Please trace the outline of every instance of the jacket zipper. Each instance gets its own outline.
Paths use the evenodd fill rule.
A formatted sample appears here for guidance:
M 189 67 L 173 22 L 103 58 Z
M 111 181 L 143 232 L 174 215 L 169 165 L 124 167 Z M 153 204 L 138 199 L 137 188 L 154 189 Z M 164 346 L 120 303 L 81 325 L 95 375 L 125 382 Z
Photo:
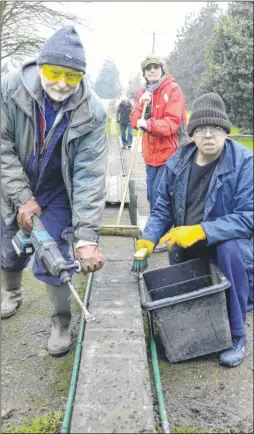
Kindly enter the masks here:
M 46 123 L 46 119 L 44 115 L 43 110 L 42 111 L 40 106 L 39 105 L 39 110 L 41 115 L 42 115 L 44 122 L 43 126 L 42 139 L 43 144 L 44 144 L 45 138 Z M 40 144 L 39 145 L 40 147 Z
M 58 112 L 54 123 L 46 139 L 44 139 L 45 135 L 45 129 L 44 127 L 43 136 L 43 145 L 41 150 L 40 151 L 38 165 L 37 174 L 39 175 L 37 183 L 39 183 L 41 176 L 41 166 L 43 158 L 48 147 L 50 143 L 54 133 L 57 126 L 61 121 L 63 117 L 63 112 Z M 45 121 L 45 117 L 43 115 L 44 119 Z M 60 115 L 60 116 L 57 115 L 61 114 Z M 58 120 L 57 118 L 58 116 Z
M 67 153 L 65 151 L 66 145 L 68 145 L 67 140 L 67 135 L 70 128 L 71 121 L 73 116 L 73 111 L 70 117 L 69 122 L 69 123 L 65 132 L 63 136 L 62 145 L 61 159 L 62 161 L 62 172 L 67 191 L 69 198 L 71 207 L 72 209 L 72 203 L 71 190 L 72 192 L 71 184 L 67 171 L 67 162 L 66 157 Z M 86 124 L 92 121 L 94 117 L 90 117 L 86 122 L 82 122 L 78 124 L 73 125 L 72 128 L 77 127 L 81 125 Z
M 61 158 L 61 163 L 63 179 L 65 184 L 66 188 L 70 203 L 71 208 L 72 208 L 71 185 L 71 183 L 68 176 L 67 171 L 66 157 L 65 156 L 66 154 L 64 150 L 67 143 L 67 135 L 69 130 L 69 126 L 71 122 L 73 116 L 73 112 L 71 112 L 71 115 L 66 130 L 63 135 L 62 143 Z

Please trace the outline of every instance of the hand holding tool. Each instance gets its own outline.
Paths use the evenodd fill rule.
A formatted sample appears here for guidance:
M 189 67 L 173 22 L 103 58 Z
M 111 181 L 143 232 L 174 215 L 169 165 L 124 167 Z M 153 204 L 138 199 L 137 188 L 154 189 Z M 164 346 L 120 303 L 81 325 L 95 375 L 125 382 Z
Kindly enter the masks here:
M 136 273 L 140 273 L 144 271 L 147 267 L 148 266 L 148 262 L 147 257 L 151 256 L 155 246 L 155 244 L 149 240 L 141 239 L 136 241 L 136 251 L 134 254 L 134 258 L 131 269 L 131 272 Z
M 69 274 L 69 271 L 73 270 L 77 272 L 81 272 L 81 265 L 78 260 L 66 261 L 62 255 L 55 240 L 50 236 L 38 216 L 34 215 L 32 219 L 33 226 L 30 234 L 20 229 L 13 238 L 12 241 L 13 246 L 18 256 L 28 256 L 36 252 L 38 260 L 42 262 L 52 276 L 58 277 L 63 283 L 67 283 L 73 295 L 82 309 L 84 313 L 87 323 L 95 318 L 88 312 L 85 305 L 84 305 L 71 282 L 71 278 Z
M 26 202 L 18 208 L 17 221 L 20 228 L 24 230 L 29 231 L 32 229 L 32 221 L 31 219 L 33 215 L 37 215 L 40 216 L 41 212 L 41 208 L 40 206 L 35 199 L 34 197 Z

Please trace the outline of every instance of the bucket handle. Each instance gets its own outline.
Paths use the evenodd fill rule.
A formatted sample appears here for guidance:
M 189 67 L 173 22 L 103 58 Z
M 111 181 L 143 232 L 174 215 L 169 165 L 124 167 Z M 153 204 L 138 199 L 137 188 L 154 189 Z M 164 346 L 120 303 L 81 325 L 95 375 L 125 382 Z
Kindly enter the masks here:
M 184 294 L 179 295 L 172 297 L 168 297 L 160 300 L 152 301 L 146 301 L 146 297 L 143 276 L 141 275 L 139 279 L 139 289 L 141 301 L 141 307 L 145 310 L 153 310 L 175 304 L 187 301 L 204 296 L 228 289 L 231 284 L 229 280 L 223 275 L 215 264 L 212 264 L 216 271 L 221 281 L 220 283 L 212 285 L 211 286 Z

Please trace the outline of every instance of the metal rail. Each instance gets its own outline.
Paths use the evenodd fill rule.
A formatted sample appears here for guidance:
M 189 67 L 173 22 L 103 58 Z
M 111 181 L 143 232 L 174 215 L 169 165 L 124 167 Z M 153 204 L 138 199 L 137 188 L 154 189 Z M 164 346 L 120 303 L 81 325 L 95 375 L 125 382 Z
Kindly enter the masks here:
M 253 135 L 241 134 L 231 134 L 227 137 L 234 138 L 252 138 L 253 140 Z
M 71 420 L 76 390 L 83 345 L 84 334 L 86 322 L 84 313 L 82 310 L 81 323 L 79 329 L 76 348 L 70 387 L 66 407 L 64 418 L 61 430 L 61 434 L 68 434 L 70 431 Z M 153 335 L 153 326 L 151 317 L 149 312 L 147 312 L 149 328 L 150 341 L 154 379 L 158 405 L 162 428 L 162 433 L 169 434 L 169 425 L 161 383 L 157 352 L 156 344 Z M 92 288 L 93 273 L 89 273 L 88 277 L 83 305 L 88 306 L 89 301 Z M 126 174 L 124 164 L 121 148 L 119 147 L 123 173 Z
M 74 401 L 75 397 L 77 383 L 79 372 L 80 363 L 82 350 L 83 341 L 85 328 L 86 323 L 84 311 L 82 310 L 81 321 L 78 334 L 73 367 L 70 386 L 66 408 L 63 422 L 61 432 L 61 434 L 68 434 L 70 431 L 70 426 Z M 84 301 L 83 303 L 87 308 L 89 301 L 92 287 L 93 273 L 89 273 L 85 292 Z
M 122 152 L 122 148 L 120 146 L 121 142 L 120 144 L 120 139 L 118 135 L 117 138 L 118 136 L 119 146 L 120 158 L 121 162 L 122 172 L 122 176 L 124 177 L 126 176 L 126 172 L 124 164 L 123 156 Z

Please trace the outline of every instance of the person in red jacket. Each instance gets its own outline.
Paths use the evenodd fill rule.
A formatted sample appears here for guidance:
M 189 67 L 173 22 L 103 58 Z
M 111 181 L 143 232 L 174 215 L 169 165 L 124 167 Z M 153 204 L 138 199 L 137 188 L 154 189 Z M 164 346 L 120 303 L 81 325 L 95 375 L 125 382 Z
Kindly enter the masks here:
M 149 55 L 142 61 L 141 66 L 146 82 L 145 87 L 138 92 L 135 106 L 130 115 L 131 124 L 133 128 L 142 128 L 144 131 L 142 144 L 144 160 L 146 165 L 147 185 L 147 196 L 150 206 L 150 214 L 155 204 L 158 196 L 157 190 L 166 162 L 175 152 L 178 148 L 188 142 L 185 108 L 185 99 L 182 91 L 172 75 L 166 74 L 163 67 L 163 63 L 160 57 L 153 55 Z M 144 101 L 148 101 L 148 106 L 145 115 L 145 119 L 140 119 L 142 112 Z M 157 250 L 161 250 L 159 245 Z

